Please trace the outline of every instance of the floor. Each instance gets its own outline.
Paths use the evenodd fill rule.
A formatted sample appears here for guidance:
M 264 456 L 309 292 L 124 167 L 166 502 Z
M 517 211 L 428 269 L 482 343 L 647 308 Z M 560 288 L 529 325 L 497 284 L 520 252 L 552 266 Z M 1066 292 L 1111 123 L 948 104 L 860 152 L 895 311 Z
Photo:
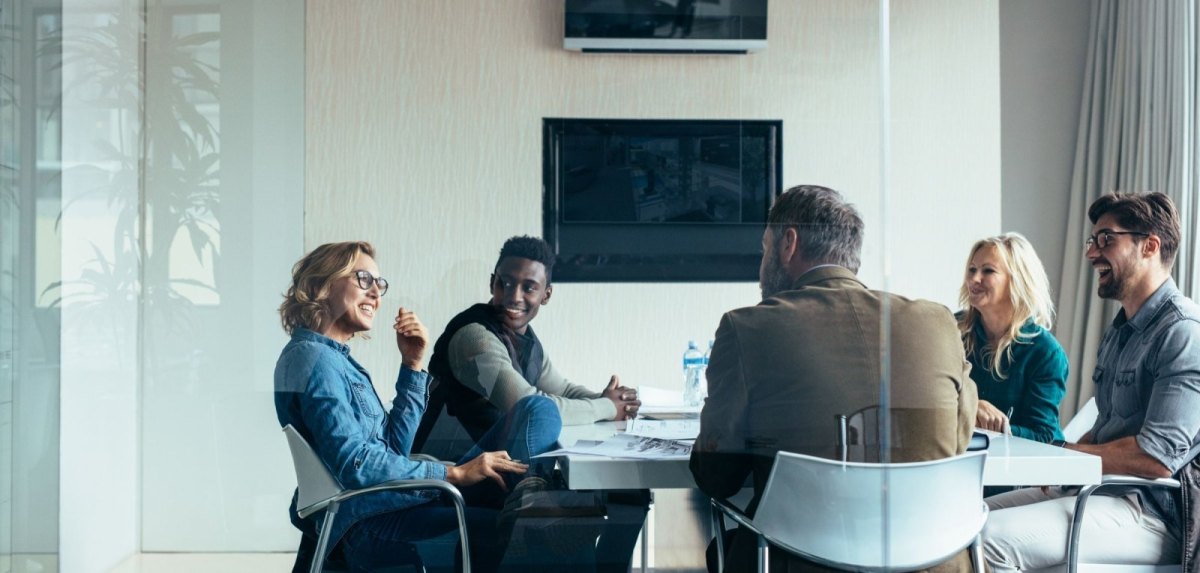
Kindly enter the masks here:
M 689 490 L 656 490 L 654 509 L 650 518 L 650 546 L 654 548 L 647 571 L 654 573 L 704 573 L 704 549 L 711 536 L 707 519 L 707 499 Z M 133 556 L 113 569 L 110 573 L 207 573 L 217 571 L 224 573 L 266 573 L 290 571 L 294 560 L 294 553 L 147 553 Z M 58 573 L 57 557 L 53 555 L 0 555 L 0 573 Z M 633 571 L 640 571 L 640 548 L 634 552 L 635 565 Z

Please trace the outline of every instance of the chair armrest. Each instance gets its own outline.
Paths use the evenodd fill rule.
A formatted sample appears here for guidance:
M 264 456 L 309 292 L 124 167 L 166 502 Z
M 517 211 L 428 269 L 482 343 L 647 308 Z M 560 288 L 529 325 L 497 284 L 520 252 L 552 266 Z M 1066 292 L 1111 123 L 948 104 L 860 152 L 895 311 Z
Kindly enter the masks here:
M 455 505 L 459 506 L 463 505 L 462 495 L 455 486 L 445 481 L 432 479 L 415 479 L 413 480 L 394 480 L 354 490 L 347 490 L 330 499 L 330 503 L 336 502 L 340 503 L 346 500 L 360 495 L 385 491 L 398 491 L 435 489 L 447 494 Z
M 1173 489 L 1180 489 L 1181 485 L 1178 480 L 1169 478 L 1148 479 L 1129 475 L 1114 474 L 1102 475 L 1101 483 L 1085 486 L 1077 493 L 1073 516 L 1069 527 L 1067 573 L 1077 573 L 1078 569 L 1079 547 L 1079 539 L 1081 531 L 1082 517 L 1091 495 L 1104 488 L 1112 486 L 1132 486 Z
M 712 499 L 711 502 L 714 511 L 719 512 L 718 516 L 721 515 L 727 516 L 739 525 L 747 528 L 757 534 L 762 534 L 752 523 L 748 517 L 738 509 L 726 501 L 716 499 Z
M 1144 478 L 1128 475 L 1110 474 L 1102 476 L 1102 483 L 1087 487 L 1097 488 L 1110 485 L 1131 485 L 1151 487 L 1164 487 L 1178 490 L 1181 486 L 1179 480 L 1168 478 L 1162 478 L 1154 479 Z
M 458 488 L 451 484 L 442 480 L 426 479 L 394 480 L 355 490 L 347 490 L 330 499 L 331 510 L 336 510 L 338 504 L 348 499 L 364 494 L 385 491 L 399 491 L 432 489 L 440 491 L 449 497 L 454 506 L 458 525 L 463 573 L 471 573 L 468 534 L 466 523 L 464 500 Z

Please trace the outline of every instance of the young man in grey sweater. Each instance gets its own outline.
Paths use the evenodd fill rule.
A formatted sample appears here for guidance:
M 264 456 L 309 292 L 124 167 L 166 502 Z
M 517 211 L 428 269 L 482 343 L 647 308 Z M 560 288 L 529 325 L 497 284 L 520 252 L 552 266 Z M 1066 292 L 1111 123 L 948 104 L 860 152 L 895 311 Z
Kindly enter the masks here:
M 547 304 L 552 294 L 553 250 L 544 240 L 528 236 L 516 236 L 507 240 L 501 250 L 489 282 L 492 297 L 489 302 L 473 305 L 452 319 L 435 344 L 429 370 L 438 382 L 417 435 L 414 450 L 423 445 L 444 404 L 448 413 L 459 421 L 475 441 L 519 400 L 529 395 L 542 395 L 552 400 L 559 409 L 564 425 L 587 424 L 602 420 L 622 420 L 634 418 L 640 405 L 635 389 L 623 387 L 615 374 L 603 391 L 597 392 L 569 382 L 555 369 L 530 325 L 542 305 Z

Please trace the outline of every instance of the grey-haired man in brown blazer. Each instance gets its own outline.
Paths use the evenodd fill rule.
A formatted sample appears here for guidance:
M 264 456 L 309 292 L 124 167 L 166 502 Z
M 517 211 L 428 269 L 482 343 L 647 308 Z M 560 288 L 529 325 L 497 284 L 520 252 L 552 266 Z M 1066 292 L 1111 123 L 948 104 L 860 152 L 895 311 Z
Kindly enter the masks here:
M 763 300 L 758 305 L 726 312 L 717 331 L 707 374 L 709 395 L 701 415 L 701 428 L 689 467 L 702 491 L 713 498 L 730 498 L 751 476 L 755 494 L 746 510 L 753 515 L 778 450 L 836 458 L 836 416 L 881 404 L 881 381 L 887 382 L 891 420 L 890 450 L 867 452 L 868 461 L 919 461 L 953 456 L 965 451 L 974 426 L 977 396 L 954 317 L 945 306 L 868 289 L 857 277 L 864 225 L 857 211 L 834 190 L 816 186 L 797 186 L 783 193 L 772 207 L 764 236 L 760 278 Z M 735 532 L 726 561 L 728 571 L 753 571 L 755 541 L 751 533 Z M 771 571 L 809 571 L 826 569 L 773 550 Z M 890 373 L 883 379 L 881 339 L 885 303 L 890 324 Z M 967 552 L 940 566 L 939 570 L 970 570 Z M 710 570 L 715 567 L 715 553 L 710 549 Z

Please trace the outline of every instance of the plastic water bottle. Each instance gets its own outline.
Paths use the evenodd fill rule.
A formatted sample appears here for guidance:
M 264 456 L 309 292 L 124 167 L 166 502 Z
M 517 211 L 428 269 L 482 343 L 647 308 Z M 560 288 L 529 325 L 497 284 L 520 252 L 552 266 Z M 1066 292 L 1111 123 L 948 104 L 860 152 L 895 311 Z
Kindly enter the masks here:
M 698 349 L 696 342 L 693 340 L 688 342 L 688 347 L 683 356 L 684 388 L 683 396 L 685 405 L 692 406 L 699 406 L 703 398 L 701 393 L 705 391 L 704 384 L 705 355 Z
M 700 389 L 700 402 L 703 403 L 703 401 L 707 396 L 707 368 L 708 368 L 712 350 L 715 341 L 711 339 L 708 342 L 708 347 L 704 354 L 703 361 L 704 368 L 702 372 L 702 379 Z

